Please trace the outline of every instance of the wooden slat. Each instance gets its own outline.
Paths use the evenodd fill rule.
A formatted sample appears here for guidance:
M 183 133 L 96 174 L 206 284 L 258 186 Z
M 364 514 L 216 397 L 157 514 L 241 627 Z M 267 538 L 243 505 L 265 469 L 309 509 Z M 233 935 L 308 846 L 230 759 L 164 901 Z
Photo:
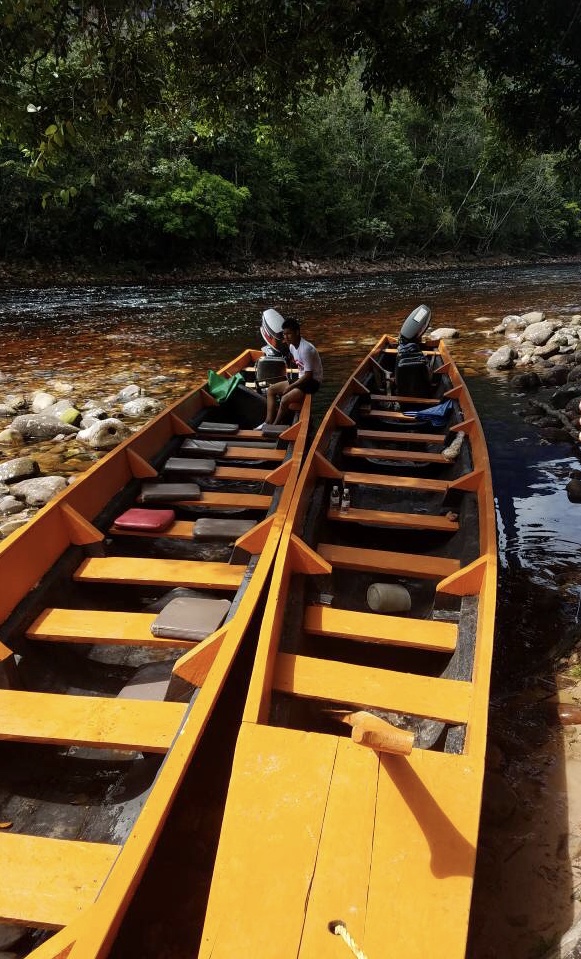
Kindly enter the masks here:
M 461 569 L 459 560 L 417 554 L 413 554 L 335 545 L 335 544 L 320 543 L 317 548 L 318 553 L 335 567 L 397 575 L 403 575 L 422 579 L 427 578 L 442 579 Z
M 190 648 L 194 645 L 191 641 L 165 638 L 152 635 L 150 628 L 157 617 L 157 613 L 135 613 L 99 610 L 83 610 L 60 608 L 50 608 L 45 610 L 26 631 L 27 639 L 54 642 L 64 642 L 178 648 Z
M 347 456 L 355 458 L 371 458 L 386 461 L 401 461 L 435 463 L 446 465 L 450 465 L 450 462 L 440 453 L 434 453 L 423 451 L 414 451 L 378 448 L 356 447 L 345 447 L 343 453 Z
M 4 689 L 0 691 L 0 740 L 88 746 L 164 753 L 170 748 L 185 714 L 187 704 L 82 696 L 75 696 Z
M 458 628 L 452 623 L 361 612 L 318 606 L 308 606 L 305 613 L 304 627 L 307 632 L 315 635 L 334 636 L 345 638 L 359 642 L 367 642 L 447 652 L 453 652 L 457 644 Z
M 417 749 L 403 762 L 397 757 L 385 757 L 380 765 L 374 838 L 364 939 L 359 944 L 369 957 L 387 955 L 386 942 L 390 942 L 392 955 L 405 955 L 406 959 L 424 959 L 429 952 L 430 959 L 464 959 L 477 840 L 482 773 L 464 756 Z
M 192 539 L 194 534 L 195 522 L 189 521 L 176 520 L 166 529 L 162 531 L 147 531 L 141 530 L 119 529 L 114 525 L 109 528 L 108 535 L 117 536 L 134 536 L 148 538 L 179 538 Z
M 271 471 L 270 469 L 263 469 L 255 467 L 239 467 L 217 466 L 213 474 L 213 478 L 229 480 L 257 482 L 262 482 L 266 481 Z
M 417 513 L 407 513 L 360 509 L 351 507 L 348 511 L 344 512 L 334 509 L 329 509 L 327 515 L 329 519 L 344 522 L 356 522 L 369 525 L 392 527 L 402 527 L 416 529 L 449 532 L 454 532 L 458 530 L 459 526 L 457 521 L 449 519 L 445 516 L 439 516 Z
M 375 486 L 387 488 L 407 488 L 425 491 L 445 493 L 451 485 L 449 481 L 419 477 L 391 476 L 379 474 L 348 471 L 343 474 L 343 480 L 346 485 L 354 485 Z
M 232 959 L 237 956 L 276 959 L 298 955 L 311 883 L 315 871 L 320 838 L 337 748 L 337 737 L 243 723 L 240 730 L 203 933 L 198 959 Z
M 391 395 L 381 394 L 371 394 L 370 399 L 373 402 L 388 402 L 405 403 L 413 405 L 423 405 L 428 406 L 441 404 L 442 400 L 441 398 L 433 398 L 406 396 L 395 394 Z
M 409 423 L 415 421 L 415 417 L 398 411 L 388 410 L 362 410 L 360 412 L 363 417 L 370 418 L 377 418 L 382 420 L 391 419 Z
M 247 567 L 225 563 L 168 559 L 153 559 L 138 557 L 91 557 L 84 560 L 76 570 L 73 577 L 75 581 L 88 582 L 107 582 L 145 585 L 184 586 L 213 589 L 238 590 Z
M 118 845 L 64 840 L 8 833 L 4 831 L 0 835 L 0 860 L 2 864 L 2 881 L 0 885 L 0 917 L 3 921 L 43 928 L 57 928 L 69 924 L 95 900 L 119 852 Z
M 357 438 L 361 440 L 366 440 L 392 442 L 425 443 L 443 443 L 446 437 L 445 434 L 404 432 L 392 431 L 370 430 L 361 429 L 357 431 Z
M 307 698 L 346 703 L 363 707 L 404 713 L 454 724 L 467 723 L 472 688 L 471 683 L 411 674 L 283 653 L 279 653 L 276 660 L 273 684 L 276 689 L 284 693 Z
M 226 434 L 219 431 L 196 431 L 196 438 L 202 440 L 207 439 L 218 440 L 228 442 L 235 442 L 236 439 L 243 440 L 260 440 L 264 439 L 262 431 L 254 429 L 241 429 L 234 433 L 230 433 Z
M 194 506 L 199 505 L 204 508 L 229 508 L 238 509 L 242 508 L 250 510 L 268 510 L 271 502 L 271 495 L 255 494 L 221 491 L 203 491 L 200 497 L 195 500 L 181 500 L 175 501 L 177 505 L 183 505 Z
M 262 449 L 258 447 L 255 448 L 246 446 L 235 446 L 233 445 L 228 447 L 223 455 L 217 457 L 217 459 L 236 460 L 252 460 L 263 461 L 282 462 L 288 453 L 283 449 Z

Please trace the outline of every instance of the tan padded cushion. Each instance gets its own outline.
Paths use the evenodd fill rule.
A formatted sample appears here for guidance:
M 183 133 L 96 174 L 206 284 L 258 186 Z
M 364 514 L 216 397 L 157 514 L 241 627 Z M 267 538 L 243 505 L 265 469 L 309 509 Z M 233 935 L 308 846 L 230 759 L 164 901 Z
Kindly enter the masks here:
M 247 520 L 220 519 L 207 517 L 196 520 L 194 527 L 194 539 L 205 541 L 208 540 L 217 540 L 229 542 L 233 542 L 256 525 L 256 521 Z
M 184 455 L 191 455 L 220 457 L 225 454 L 228 444 L 224 441 L 219 441 L 203 440 L 191 438 L 187 438 L 182 444 L 180 448 L 180 453 Z
M 197 484 L 191 483 L 173 483 L 151 482 L 142 484 L 141 492 L 138 498 L 141 503 L 154 502 L 169 502 L 177 500 L 196 500 L 200 498 L 201 494 L 201 489 Z
M 174 660 L 165 660 L 161 662 L 147 664 L 138 668 L 130 681 L 118 694 L 118 698 L 141 700 L 147 700 L 164 701 L 171 677 Z
M 166 462 L 164 468 L 164 473 L 178 473 L 182 475 L 210 475 L 215 472 L 216 466 L 215 460 L 211 459 L 199 459 L 184 457 L 170 457 Z
M 286 425 L 268 425 L 264 426 L 261 432 L 263 436 L 268 437 L 277 437 L 286 430 L 290 428 L 288 424 Z
M 212 599 L 181 597 L 170 601 L 158 615 L 151 626 L 151 633 L 155 636 L 185 640 L 200 641 L 204 639 L 218 628 L 226 617 L 231 605 L 230 601 L 223 599 Z
M 204 421 L 197 425 L 196 430 L 199 432 L 206 432 L 232 434 L 238 432 L 239 428 L 239 424 L 222 423 L 218 422 Z

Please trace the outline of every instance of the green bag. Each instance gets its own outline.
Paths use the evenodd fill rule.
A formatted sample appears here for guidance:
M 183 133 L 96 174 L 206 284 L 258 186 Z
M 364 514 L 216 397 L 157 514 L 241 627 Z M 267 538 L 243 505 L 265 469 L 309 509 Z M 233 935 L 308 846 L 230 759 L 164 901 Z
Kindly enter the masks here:
M 245 383 L 244 377 L 241 373 L 237 373 L 233 376 L 228 378 L 219 374 L 212 370 L 208 370 L 208 389 L 211 395 L 220 403 L 224 403 L 238 386 Z

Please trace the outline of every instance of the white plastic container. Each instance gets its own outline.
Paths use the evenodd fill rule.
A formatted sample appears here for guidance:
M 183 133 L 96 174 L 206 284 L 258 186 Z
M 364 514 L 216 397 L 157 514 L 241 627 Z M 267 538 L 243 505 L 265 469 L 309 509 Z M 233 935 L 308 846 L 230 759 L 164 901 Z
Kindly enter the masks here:
M 375 612 L 387 613 L 406 612 L 411 609 L 411 598 L 410 594 L 406 588 L 397 584 L 388 584 L 376 583 L 369 586 L 367 593 L 367 602 L 370 608 Z

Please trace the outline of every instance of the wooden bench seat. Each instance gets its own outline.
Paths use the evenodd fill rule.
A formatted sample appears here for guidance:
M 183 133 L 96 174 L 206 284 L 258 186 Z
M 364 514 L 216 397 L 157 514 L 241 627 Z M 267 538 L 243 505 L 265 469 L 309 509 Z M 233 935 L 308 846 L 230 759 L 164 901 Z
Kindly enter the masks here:
M 430 677 L 285 653 L 279 653 L 276 660 L 273 684 L 278 691 L 306 698 L 350 704 L 354 706 L 398 712 L 452 724 L 467 723 L 472 687 L 470 682 Z
M 320 543 L 316 552 L 334 567 L 396 575 L 402 575 L 420 579 L 439 579 L 447 577 L 460 569 L 460 562 L 454 559 L 387 551 Z
M 160 532 L 145 530 L 119 529 L 114 525 L 109 528 L 108 535 L 115 536 L 133 536 L 150 538 L 171 538 L 192 539 L 195 526 L 194 521 L 188 521 L 176 520 L 166 529 Z
M 61 608 L 47 608 L 32 624 L 26 632 L 26 638 L 33 640 L 114 645 L 180 648 L 191 648 L 194 644 L 188 640 L 168 639 L 153 635 L 150 630 L 158 614 L 97 610 L 84 610 Z
M 446 652 L 453 652 L 456 646 L 458 634 L 458 627 L 452 623 L 362 612 L 354 612 L 350 610 L 311 605 L 306 608 L 304 626 L 307 633 L 324 636 L 335 636 L 359 642 L 393 645 Z
M 63 927 L 73 921 L 85 909 L 94 902 L 120 851 L 120 845 L 66 840 L 11 833 L 2 830 L 0 834 L 0 859 L 2 863 L 2 881 L 0 885 L 0 917 L 3 921 L 47 929 Z
M 214 479 L 250 482 L 265 482 L 272 470 L 255 467 L 239 467 L 217 466 L 213 475 Z
M 231 492 L 227 491 L 202 491 L 200 498 L 193 500 L 180 500 L 174 501 L 177 506 L 192 506 L 205 509 L 227 509 L 268 510 L 271 502 L 271 496 L 260 494 Z
M 224 454 L 216 458 L 223 460 L 249 460 L 277 462 L 282 462 L 285 458 L 287 454 L 284 449 L 265 449 L 258 447 L 229 445 Z
M 422 405 L 426 406 L 437 405 L 442 402 L 441 398 L 433 398 L 406 396 L 404 395 L 371 394 L 370 397 L 371 402 L 375 402 L 406 403 L 412 405 Z
M 429 492 L 437 492 L 446 493 L 451 485 L 449 481 L 420 477 L 392 476 L 380 474 L 346 471 L 343 476 L 343 480 L 346 485 L 353 486 L 359 485 L 366 486 L 376 486 L 386 488 L 406 488 Z
M 446 438 L 445 434 L 393 431 L 369 430 L 361 429 L 357 431 L 357 438 L 360 440 L 366 440 L 392 442 L 420 443 L 444 443 Z
M 138 557 L 122 557 L 93 557 L 85 559 L 73 574 L 74 580 L 80 582 L 102 582 L 144 585 L 159 585 L 171 587 L 181 586 L 212 589 L 237 590 L 241 584 L 247 567 L 227 563 L 169 559 L 153 559 Z
M 367 525 L 384 526 L 446 532 L 456 532 L 459 528 L 458 521 L 449 519 L 445 516 L 434 515 L 419 513 L 392 512 L 368 509 L 360 509 L 352 507 L 346 512 L 335 509 L 328 509 L 327 517 L 332 520 L 342 522 L 355 522 Z
M 434 453 L 423 451 L 413 451 L 381 448 L 353 447 L 345 447 L 343 450 L 344 455 L 354 458 L 358 458 L 375 459 L 383 461 L 407 461 L 411 462 L 440 464 L 449 466 L 450 462 L 444 457 L 442 453 Z
M 186 712 L 186 703 L 129 701 L 122 699 L 34 692 L 4 689 L 0 691 L 0 740 L 58 744 L 164 753 L 170 748 Z

